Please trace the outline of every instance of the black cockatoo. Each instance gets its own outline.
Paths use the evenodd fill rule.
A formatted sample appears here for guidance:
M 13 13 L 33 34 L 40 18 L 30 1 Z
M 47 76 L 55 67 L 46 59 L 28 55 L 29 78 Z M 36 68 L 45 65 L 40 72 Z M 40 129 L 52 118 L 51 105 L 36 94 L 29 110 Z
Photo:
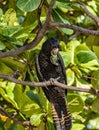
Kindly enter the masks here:
M 39 54 L 36 58 L 36 68 L 37 74 L 39 81 L 47 81 L 51 79 L 52 78 L 58 78 L 59 76 L 59 80 L 58 81 L 64 84 L 66 84 L 66 77 L 65 68 L 61 55 L 59 53 L 60 45 L 57 39 L 53 38 L 49 38 L 43 43 L 42 48 Z M 62 88 L 56 87 L 58 86 L 50 85 L 52 86 L 47 86 L 42 88 L 47 98 L 51 104 L 52 108 L 52 113 L 55 129 L 56 130 L 70 130 L 71 128 L 71 116 L 69 112 L 67 104 L 66 97 L 67 90 L 65 90 Z

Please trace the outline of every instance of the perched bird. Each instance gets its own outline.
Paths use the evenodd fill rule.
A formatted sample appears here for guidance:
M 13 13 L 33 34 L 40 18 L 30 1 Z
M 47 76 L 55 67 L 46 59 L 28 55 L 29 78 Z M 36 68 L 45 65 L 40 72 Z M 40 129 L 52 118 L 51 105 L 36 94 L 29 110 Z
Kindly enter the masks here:
M 39 81 L 47 81 L 51 79 L 52 78 L 59 78 L 58 81 L 64 84 L 67 84 L 66 79 L 65 67 L 61 56 L 59 53 L 60 45 L 57 39 L 53 38 L 49 38 L 43 43 L 42 48 L 39 54 L 36 58 L 36 68 L 37 74 Z M 70 130 L 71 128 L 72 123 L 71 122 L 71 117 L 70 113 L 68 109 L 66 98 L 67 90 L 65 90 L 62 88 L 56 87 L 58 86 L 50 85 L 52 86 L 47 86 L 42 88 L 47 98 L 51 104 L 52 108 L 52 113 L 55 129 L 56 130 Z

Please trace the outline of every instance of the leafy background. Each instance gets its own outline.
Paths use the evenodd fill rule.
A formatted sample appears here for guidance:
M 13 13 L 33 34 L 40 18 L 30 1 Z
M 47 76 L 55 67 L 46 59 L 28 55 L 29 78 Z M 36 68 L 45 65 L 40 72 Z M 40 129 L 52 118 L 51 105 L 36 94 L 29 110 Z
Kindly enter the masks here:
M 35 57 L 39 52 L 41 48 L 43 42 L 49 37 L 55 37 L 59 39 L 61 45 L 61 49 L 60 54 L 62 55 L 65 65 L 67 69 L 66 70 L 68 85 L 83 88 L 90 88 L 99 89 L 99 40 L 98 36 L 87 35 L 79 34 L 75 37 L 70 40 L 68 40 L 74 33 L 74 31 L 70 29 L 64 28 L 59 28 L 55 29 L 52 29 L 46 32 L 46 34 L 41 41 L 36 47 L 17 56 L 4 58 L 0 59 L 0 74 L 12 75 L 16 71 L 20 71 L 21 75 L 18 79 L 34 82 L 32 81 L 38 81 L 36 74 L 35 67 Z M 51 115 L 50 104 L 46 99 L 41 89 L 42 88 L 38 88 L 32 87 L 19 85 L 0 79 L 0 105 L 14 118 L 18 121 L 25 121 L 29 120 L 34 127 L 33 130 L 54 130 L 53 123 Z M 35 28 L 38 24 L 38 13 L 37 15 L 38 10 L 41 0 L 28 0 L 30 1 L 22 0 L 1 0 L 0 3 L 0 52 L 6 52 L 10 50 L 14 50 L 19 48 L 24 45 L 25 40 L 29 38 L 29 43 L 34 39 L 37 34 Z M 72 130 L 99 130 L 99 98 L 90 94 L 82 92 L 68 91 L 67 99 L 70 111 L 73 119 L 73 123 Z M 71 0 L 56 0 L 53 10 L 52 17 L 53 21 L 76 25 L 80 26 L 84 28 L 89 28 L 96 29 L 97 27 L 95 22 L 89 17 L 85 14 L 81 6 L 77 4 L 75 0 L 69 1 Z M 15 123 L 9 117 L 5 116 L 1 112 L 0 117 L 0 130 L 26 130 L 21 124 Z M 81 0 L 85 4 L 89 11 L 97 17 L 99 14 L 99 0 Z M 40 18 L 42 26 L 45 21 L 47 13 L 50 0 L 45 0 L 43 4 Z M 33 33 L 30 32 L 34 29 Z

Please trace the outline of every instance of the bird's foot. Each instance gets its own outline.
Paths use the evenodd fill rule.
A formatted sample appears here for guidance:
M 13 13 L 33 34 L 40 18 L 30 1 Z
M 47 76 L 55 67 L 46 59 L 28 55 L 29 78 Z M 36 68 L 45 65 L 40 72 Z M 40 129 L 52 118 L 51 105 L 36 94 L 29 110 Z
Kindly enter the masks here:
M 51 85 L 54 85 L 54 82 L 59 80 L 61 78 L 59 77 L 55 78 L 54 80 L 54 78 L 50 78 L 50 81 Z
M 55 79 L 54 78 L 50 78 L 50 80 L 49 80 L 51 85 L 55 85 L 54 84 Z

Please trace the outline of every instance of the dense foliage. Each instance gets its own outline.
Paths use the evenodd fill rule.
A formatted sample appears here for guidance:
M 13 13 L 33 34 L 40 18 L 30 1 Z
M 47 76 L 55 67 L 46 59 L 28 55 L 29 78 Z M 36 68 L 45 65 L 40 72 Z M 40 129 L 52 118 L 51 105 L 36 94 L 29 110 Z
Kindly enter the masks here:
M 97 31 L 99 23 L 99 17 L 98 19 L 99 11 L 99 0 L 82 0 L 82 3 L 76 2 L 76 0 L 57 0 L 53 5 L 53 11 L 50 13 L 49 4 L 50 6 L 50 0 L 1 0 L 0 3 L 0 56 L 1 54 L 0 63 L 0 74 L 7 75 L 11 76 L 19 80 L 27 81 L 36 82 L 38 81 L 37 76 L 35 70 L 35 57 L 38 53 L 41 48 L 42 44 L 46 39 L 50 37 L 54 37 L 59 40 L 61 45 L 61 49 L 60 54 L 62 55 L 66 68 L 66 72 L 67 76 L 68 86 L 73 86 L 81 88 L 92 88 L 98 91 L 99 87 L 99 40 L 98 36 L 99 34 L 95 35 L 95 33 L 88 33 L 89 29 L 93 31 Z M 16 84 L 14 81 L 12 82 L 5 80 L 2 77 L 0 80 L 0 130 L 25 130 L 25 128 L 29 129 L 38 130 L 54 130 L 52 121 L 50 105 L 43 93 L 40 87 L 31 87 L 27 85 Z M 99 98 L 96 94 L 95 96 L 90 93 L 80 92 L 73 91 L 69 90 L 67 98 L 68 102 L 69 108 L 71 112 L 73 120 L 73 125 L 72 130 L 95 130 L 99 129 Z M 42 37 L 40 37 L 39 33 L 42 29 L 46 23 L 46 18 L 50 15 L 51 15 L 51 20 L 56 23 L 62 23 L 67 26 L 63 28 L 57 25 L 55 27 L 48 24 L 43 32 Z M 19 53 L 13 53 L 12 49 L 16 51 Z M 25 47 L 25 49 L 21 51 L 20 48 Z M 75 28 L 71 27 L 71 25 L 76 25 Z M 82 32 L 82 28 L 87 29 Z M 11 51 L 12 52 L 10 55 L 7 53 Z M 2 57 L 3 53 L 6 56 Z M 96 18 L 92 18 L 93 15 Z

